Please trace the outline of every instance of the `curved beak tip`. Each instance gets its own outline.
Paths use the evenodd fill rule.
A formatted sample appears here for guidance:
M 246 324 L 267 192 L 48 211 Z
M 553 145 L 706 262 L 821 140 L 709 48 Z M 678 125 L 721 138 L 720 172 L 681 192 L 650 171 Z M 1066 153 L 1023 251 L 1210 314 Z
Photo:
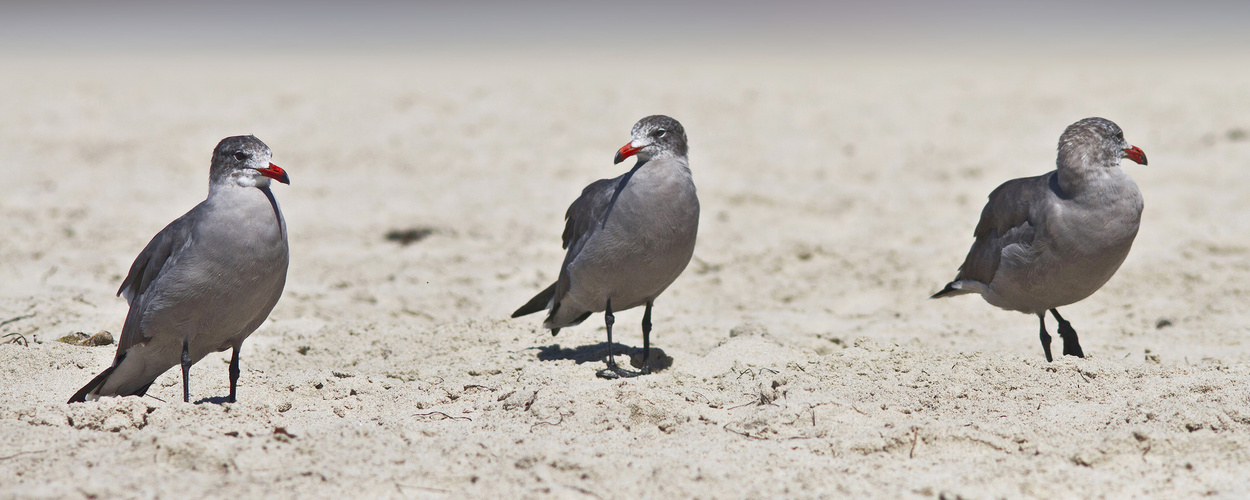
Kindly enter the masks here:
M 290 184 L 289 177 L 285 170 L 272 163 L 271 162 L 267 168 L 259 169 L 257 170 L 264 176 L 275 180 L 284 184 Z
M 617 152 L 614 158 L 614 164 L 618 164 L 627 158 L 636 154 L 641 149 L 632 147 L 632 141 L 621 147 Z
M 1146 156 L 1143 150 L 1136 146 L 1132 146 L 1129 148 L 1124 150 L 1126 157 L 1139 164 L 1144 165 L 1148 165 Z

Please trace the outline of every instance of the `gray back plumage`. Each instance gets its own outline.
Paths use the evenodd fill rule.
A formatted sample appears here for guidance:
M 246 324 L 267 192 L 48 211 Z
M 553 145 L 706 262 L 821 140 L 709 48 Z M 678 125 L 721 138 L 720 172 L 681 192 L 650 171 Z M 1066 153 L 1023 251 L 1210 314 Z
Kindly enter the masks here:
M 1035 236 L 1038 221 L 1031 220 L 1031 209 L 1044 200 L 1054 172 L 1045 175 L 1008 181 L 992 191 L 974 233 L 976 239 L 959 271 L 956 280 L 973 280 L 989 284 L 998 268 L 1003 249 L 1012 244 L 1030 244 Z

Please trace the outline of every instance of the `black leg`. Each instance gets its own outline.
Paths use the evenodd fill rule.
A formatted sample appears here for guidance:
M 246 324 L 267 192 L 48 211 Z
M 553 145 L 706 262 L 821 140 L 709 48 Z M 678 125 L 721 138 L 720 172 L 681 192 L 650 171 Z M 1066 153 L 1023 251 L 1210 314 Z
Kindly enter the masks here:
M 610 297 L 606 302 L 606 306 L 604 314 L 607 333 L 607 368 L 598 372 L 597 375 L 603 378 L 618 378 L 620 369 L 616 364 L 614 359 L 613 352 L 612 330 L 614 322 L 614 317 L 612 311 Z
M 239 352 L 240 346 L 236 345 L 232 351 L 232 356 L 229 368 L 230 388 L 227 402 L 232 403 L 236 403 L 236 394 L 237 382 L 240 375 L 239 358 Z
M 1052 362 L 1053 360 L 1050 346 L 1051 338 L 1046 329 L 1045 324 L 1045 313 L 1038 314 L 1040 326 L 1040 338 L 1041 342 L 1047 362 Z
M 192 365 L 189 350 L 189 337 L 184 339 L 181 360 L 181 364 L 183 379 L 184 401 L 189 403 L 189 371 Z
M 621 368 L 617 365 L 614 359 L 613 352 L 612 330 L 614 323 L 614 317 L 612 313 L 610 298 L 606 303 L 605 314 L 605 323 L 607 332 L 608 344 L 607 367 L 596 374 L 601 378 L 614 379 L 625 377 L 633 377 L 639 375 L 639 373 L 628 371 Z
M 1084 358 L 1083 350 L 1081 349 L 1076 331 L 1072 328 L 1071 324 L 1060 316 L 1057 310 L 1053 308 L 1049 310 L 1059 323 L 1058 332 L 1064 342 L 1063 354 Z
M 649 353 L 650 355 L 650 344 L 649 337 L 652 325 L 651 320 L 651 314 L 653 302 L 649 300 L 646 304 L 641 326 L 642 326 L 643 339 L 644 345 L 643 360 L 641 374 L 650 374 Z
M 613 351 L 612 330 L 614 323 L 614 316 L 611 307 L 610 298 L 606 301 L 605 316 L 605 322 L 607 334 L 607 345 L 608 351 L 607 360 L 608 368 L 614 370 L 614 371 L 618 369 L 614 359 Z

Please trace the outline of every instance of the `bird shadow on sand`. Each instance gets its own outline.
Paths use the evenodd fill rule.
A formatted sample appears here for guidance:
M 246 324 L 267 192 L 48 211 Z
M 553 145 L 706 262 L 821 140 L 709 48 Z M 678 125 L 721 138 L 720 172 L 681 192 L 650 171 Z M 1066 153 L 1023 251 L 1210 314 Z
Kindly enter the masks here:
M 596 344 L 565 348 L 558 344 L 537 347 L 539 360 L 546 361 L 572 360 L 577 364 L 583 364 L 589 362 L 604 363 L 608 353 L 608 343 L 602 342 Z M 616 343 L 612 343 L 612 352 L 617 355 L 627 354 L 630 358 L 630 363 L 635 368 L 641 368 L 643 349 Z M 669 368 L 674 360 L 661 349 L 653 346 L 650 355 L 650 364 L 652 372 L 656 372 Z
M 229 402 L 227 396 L 216 396 L 212 397 L 207 397 L 196 400 L 191 404 L 199 405 L 204 404 L 212 404 L 221 405 Z M 180 402 L 180 397 L 172 400 L 166 400 L 146 393 L 143 397 L 149 398 L 162 403 Z

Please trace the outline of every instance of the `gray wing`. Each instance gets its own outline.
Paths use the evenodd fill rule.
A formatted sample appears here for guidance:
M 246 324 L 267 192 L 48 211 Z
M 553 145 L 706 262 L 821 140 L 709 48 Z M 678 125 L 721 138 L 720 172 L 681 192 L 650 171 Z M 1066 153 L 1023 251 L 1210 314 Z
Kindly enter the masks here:
M 1049 202 L 1051 191 L 1050 185 L 1054 172 L 1039 176 L 1016 179 L 1005 182 L 991 193 L 974 233 L 976 239 L 958 273 L 956 280 L 972 280 L 987 284 L 991 282 L 1000 264 L 1004 248 L 1016 244 L 1028 247 L 1032 245 L 1039 225 L 1034 209 Z
M 569 264 L 575 259 L 591 236 L 607 217 L 616 198 L 624 187 L 633 171 L 616 178 L 599 180 L 587 186 L 579 197 L 570 206 L 565 214 L 566 224 L 562 236 L 562 243 L 567 252 L 561 267 L 559 277 L 556 283 L 553 298 L 554 303 L 548 317 L 554 317 L 561 300 L 568 291 L 570 284 L 570 279 L 567 269 Z
M 125 297 L 130 307 L 118 344 L 117 359 L 119 360 L 130 347 L 147 339 L 140 330 L 140 323 L 150 297 L 149 292 L 167 267 L 190 242 L 193 223 L 193 214 L 198 210 L 195 209 L 172 222 L 156 234 L 134 261 L 127 276 L 116 294 Z
M 570 205 L 565 215 L 566 224 L 562 236 L 562 249 L 579 249 L 595 225 L 601 222 L 615 198 L 618 184 L 622 184 L 623 176 L 612 179 L 601 179 L 587 186 L 579 197 Z

